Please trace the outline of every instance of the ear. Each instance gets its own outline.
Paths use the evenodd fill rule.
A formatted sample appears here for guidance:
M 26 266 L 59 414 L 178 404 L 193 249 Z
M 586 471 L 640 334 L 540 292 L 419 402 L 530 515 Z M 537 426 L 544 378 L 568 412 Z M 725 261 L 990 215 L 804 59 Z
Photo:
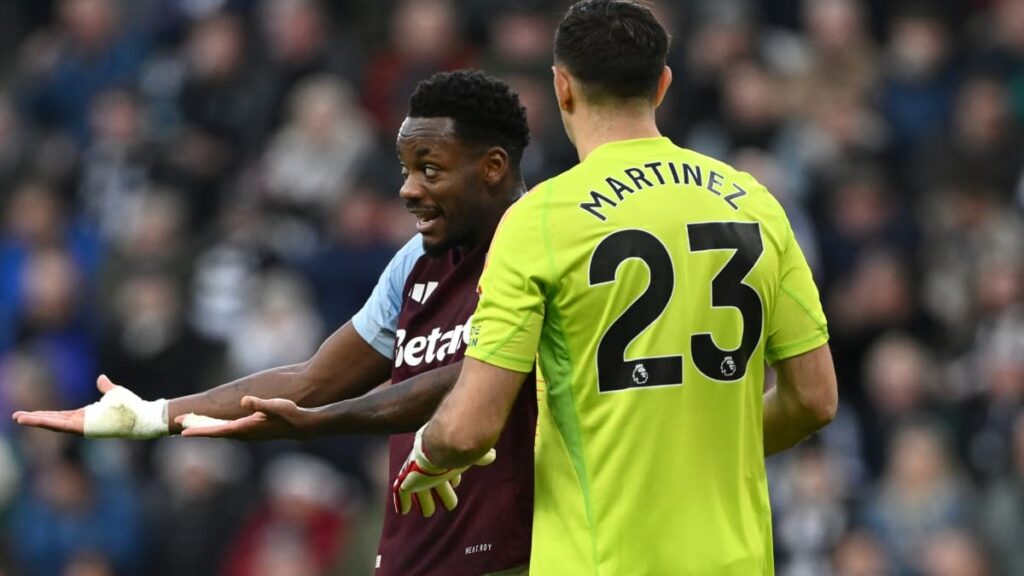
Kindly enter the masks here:
M 506 150 L 500 147 L 491 147 L 485 153 L 483 157 L 482 165 L 484 181 L 488 187 L 495 187 L 501 182 L 510 169 L 510 159 Z
M 571 113 L 573 108 L 574 98 L 572 83 L 569 76 L 563 69 L 558 66 L 552 66 L 553 78 L 553 83 L 559 107 L 563 112 Z
M 670 67 L 666 65 L 663 70 L 659 78 L 657 89 L 654 102 L 654 107 L 657 108 L 662 102 L 672 81 L 672 72 Z

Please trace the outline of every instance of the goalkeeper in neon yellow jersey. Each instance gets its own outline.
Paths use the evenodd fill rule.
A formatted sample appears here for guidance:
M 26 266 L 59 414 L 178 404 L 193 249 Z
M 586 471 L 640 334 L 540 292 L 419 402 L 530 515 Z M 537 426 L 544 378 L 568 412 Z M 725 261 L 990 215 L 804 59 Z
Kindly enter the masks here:
M 676 146 L 658 133 L 654 112 L 672 80 L 665 63 L 668 36 L 646 8 L 625 0 L 586 0 L 571 7 L 555 34 L 554 86 L 565 127 L 582 160 L 578 166 L 539 185 L 509 209 L 491 245 L 460 380 L 425 429 L 409 460 L 439 473 L 471 464 L 492 446 L 536 354 L 546 381 L 538 432 L 531 575 L 760 575 L 773 573 L 771 522 L 764 457 L 797 443 L 832 419 L 838 399 L 825 319 L 811 274 L 782 208 L 760 183 L 726 164 Z M 764 393 L 765 364 L 775 366 L 778 386 Z M 405 484 L 405 492 L 423 490 L 429 481 Z

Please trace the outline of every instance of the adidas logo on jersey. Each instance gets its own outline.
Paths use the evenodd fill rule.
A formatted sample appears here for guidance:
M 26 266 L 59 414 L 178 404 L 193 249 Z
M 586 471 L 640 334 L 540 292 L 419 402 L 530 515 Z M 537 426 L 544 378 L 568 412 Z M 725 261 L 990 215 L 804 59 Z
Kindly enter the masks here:
M 426 302 L 427 298 L 431 295 L 438 285 L 439 284 L 435 281 L 425 283 L 415 283 L 409 295 L 411 299 L 421 304 Z
M 440 328 L 435 327 L 427 336 L 415 336 L 406 342 L 407 330 L 399 329 L 396 334 L 395 368 L 400 367 L 404 364 L 410 366 L 418 366 L 424 362 L 428 364 L 441 360 L 456 353 L 462 347 L 468 343 L 471 321 L 471 317 L 466 323 L 459 325 L 448 331 L 442 333 Z

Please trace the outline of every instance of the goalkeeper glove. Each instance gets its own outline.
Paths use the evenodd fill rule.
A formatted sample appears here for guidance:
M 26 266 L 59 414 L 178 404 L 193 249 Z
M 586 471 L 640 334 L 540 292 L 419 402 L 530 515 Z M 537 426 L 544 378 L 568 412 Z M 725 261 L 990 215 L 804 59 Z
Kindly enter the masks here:
M 432 493 L 436 493 L 447 510 L 452 510 L 458 505 L 458 499 L 454 490 L 461 481 L 461 474 L 469 467 L 448 468 L 439 467 L 431 462 L 423 449 L 422 438 L 426 425 L 416 433 L 413 448 L 401 469 L 392 487 L 395 510 L 401 514 L 407 514 L 412 506 L 412 495 L 416 497 L 420 510 L 424 517 L 432 517 L 436 508 Z M 496 458 L 495 450 L 491 449 L 473 465 L 482 466 L 491 464 Z

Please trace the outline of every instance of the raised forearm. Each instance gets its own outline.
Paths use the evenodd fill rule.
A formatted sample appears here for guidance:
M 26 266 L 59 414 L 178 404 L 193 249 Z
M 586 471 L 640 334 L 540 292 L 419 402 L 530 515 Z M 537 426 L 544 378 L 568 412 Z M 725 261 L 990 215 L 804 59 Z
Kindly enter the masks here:
M 174 423 L 175 417 L 192 412 L 215 418 L 230 420 L 245 416 L 250 412 L 241 408 L 240 400 L 247 395 L 262 398 L 283 398 L 291 400 L 301 407 L 320 406 L 341 400 L 360 396 L 386 380 L 390 376 L 391 361 L 376 351 L 347 323 L 330 336 L 311 359 L 305 363 L 274 368 L 244 377 L 205 392 L 171 400 L 168 405 L 168 418 L 172 433 L 180 432 L 180 426 Z
M 395 434 L 415 431 L 427 421 L 457 380 L 463 363 L 459 362 L 423 373 L 407 380 L 359 397 L 316 408 L 317 435 L 342 434 Z
M 829 348 L 825 345 L 807 353 L 780 362 L 776 367 L 778 377 L 776 386 L 764 394 L 763 411 L 763 443 L 766 456 L 782 451 L 798 443 L 829 423 L 834 417 L 837 409 L 838 399 L 836 379 Z
M 527 374 L 505 369 L 470 358 L 465 363 L 458 382 L 432 418 L 423 435 L 423 448 L 433 464 L 446 468 L 469 466 L 486 454 L 496 443 L 503 429 Z
M 174 422 L 178 416 L 190 413 L 196 413 L 215 418 L 230 420 L 246 416 L 249 412 L 241 407 L 240 402 L 243 397 L 252 396 L 263 398 L 272 398 L 277 397 L 290 399 L 300 406 L 315 406 L 319 397 L 327 390 L 321 386 L 319 392 L 317 384 L 305 371 L 306 363 L 273 368 L 240 378 L 203 392 L 169 400 L 167 407 L 169 424 L 171 433 L 180 433 L 182 427 Z
M 795 445 L 824 425 L 816 420 L 807 417 L 806 411 L 801 410 L 798 404 L 784 394 L 780 395 L 778 388 L 774 388 L 765 394 L 763 413 L 763 433 L 764 455 L 768 456 L 785 450 Z

